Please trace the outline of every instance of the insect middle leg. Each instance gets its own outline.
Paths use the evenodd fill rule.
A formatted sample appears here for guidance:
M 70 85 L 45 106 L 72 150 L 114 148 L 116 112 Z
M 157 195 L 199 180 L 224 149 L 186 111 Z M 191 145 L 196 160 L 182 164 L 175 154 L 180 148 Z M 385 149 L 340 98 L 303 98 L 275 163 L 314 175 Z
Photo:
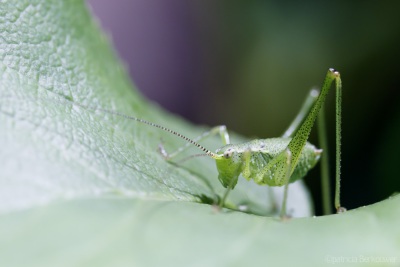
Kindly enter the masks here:
M 306 98 L 302 105 L 302 106 L 299 112 L 295 118 L 287 129 L 282 136 L 283 137 L 293 137 L 293 136 L 301 125 L 306 117 L 310 111 L 311 108 L 317 99 L 320 93 L 318 89 L 316 88 L 312 88 Z
M 290 149 L 286 148 L 277 156 L 268 163 L 258 174 L 255 179 L 256 182 L 262 184 L 268 184 L 264 179 L 274 179 L 273 183 L 277 186 L 284 186 L 284 194 L 281 208 L 280 217 L 285 219 L 286 215 L 286 208 L 287 202 L 289 181 L 292 173 L 292 153 Z

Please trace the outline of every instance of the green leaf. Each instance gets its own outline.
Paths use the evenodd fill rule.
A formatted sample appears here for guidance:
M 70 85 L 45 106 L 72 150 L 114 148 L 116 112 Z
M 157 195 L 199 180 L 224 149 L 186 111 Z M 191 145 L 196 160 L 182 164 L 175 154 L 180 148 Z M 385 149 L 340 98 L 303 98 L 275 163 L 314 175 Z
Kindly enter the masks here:
M 233 211 L 214 212 L 211 203 L 216 202 L 224 190 L 218 181 L 214 163 L 209 158 L 198 158 L 182 166 L 166 162 L 156 150 L 161 138 L 170 151 L 184 144 L 179 138 L 151 127 L 93 109 L 98 108 L 109 109 L 159 123 L 190 137 L 198 136 L 206 129 L 192 126 L 180 119 L 162 112 L 156 105 L 148 103 L 134 90 L 124 70 L 81 1 L 42 1 L 0 2 L 0 266 L 204 266 L 226 266 L 296 264 L 307 261 L 309 266 L 320 266 L 340 257 L 370 257 L 398 257 L 400 235 L 398 230 L 400 199 L 396 197 L 373 206 L 338 215 L 315 218 L 294 219 L 284 222 L 272 217 L 265 217 Z M 249 212 L 263 214 L 270 212 L 275 202 L 280 205 L 281 189 L 274 189 L 274 195 L 268 195 L 269 190 L 241 180 L 229 199 L 231 206 L 246 205 Z M 289 211 L 296 216 L 310 216 L 312 208 L 302 182 L 290 186 Z M 218 137 L 205 143 L 211 150 L 219 146 Z M 234 141 L 241 142 L 243 138 L 234 135 Z M 200 153 L 194 148 L 189 153 Z
M 313 218 L 294 219 L 283 222 L 279 220 L 235 212 L 229 213 L 215 213 L 206 205 L 184 202 L 151 201 L 145 200 L 114 198 L 113 197 L 54 202 L 50 205 L 4 216 L 0 222 L 0 241 L 1 255 L 0 262 L 2 266 L 249 266 L 323 266 L 338 262 L 342 266 L 398 266 L 399 258 L 400 234 L 398 228 L 400 209 L 400 198 L 396 197 L 371 206 L 336 215 Z

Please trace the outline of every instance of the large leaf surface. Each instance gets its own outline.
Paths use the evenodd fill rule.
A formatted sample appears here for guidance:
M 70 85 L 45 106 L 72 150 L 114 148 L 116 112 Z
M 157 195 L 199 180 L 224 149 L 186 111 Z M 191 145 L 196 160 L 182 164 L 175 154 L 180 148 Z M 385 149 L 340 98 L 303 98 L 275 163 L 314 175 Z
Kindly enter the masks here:
M 54 203 L 48 206 L 21 212 L 17 212 L 3 218 L 0 223 L 0 241 L 1 255 L 0 262 L 2 266 L 173 266 L 323 266 L 335 263 L 346 266 L 399 266 L 399 253 L 400 237 L 398 227 L 398 218 L 400 211 L 400 198 L 396 197 L 390 200 L 343 214 L 313 218 L 294 219 L 284 222 L 274 219 L 234 212 L 230 213 L 215 213 L 206 205 L 182 202 L 131 200 L 118 198 L 86 199 Z
M 286 222 L 234 211 L 215 213 L 211 206 L 193 202 L 215 202 L 223 192 L 212 159 L 200 158 L 181 166 L 168 163 L 157 153 L 156 148 L 161 138 L 169 150 L 185 144 L 174 136 L 120 117 L 92 110 L 96 108 L 111 109 L 165 125 L 188 136 L 196 136 L 206 129 L 194 128 L 181 120 L 163 113 L 154 105 L 148 104 L 132 87 L 123 70 L 109 47 L 108 40 L 102 35 L 80 1 L 55 1 L 8 1 L 0 3 L 0 148 L 0 266 L 124 266 L 135 263 L 139 266 L 158 265 L 169 266 L 232 266 L 255 265 L 307 262 L 318 267 L 332 259 L 355 257 L 399 257 L 400 246 L 400 233 L 397 227 L 400 217 L 398 197 L 373 206 L 339 215 L 318 218 L 296 219 Z M 275 190 L 273 196 L 269 196 L 266 189 L 242 180 L 229 199 L 231 205 L 246 205 L 253 212 L 267 214 L 273 206 L 273 202 L 280 203 L 280 189 Z M 312 214 L 307 193 L 302 184 L 291 185 L 288 211 L 297 216 L 306 216 Z M 217 138 L 205 143 L 207 147 L 216 148 L 220 145 Z M 399 258 L 387 265 L 399 264 Z

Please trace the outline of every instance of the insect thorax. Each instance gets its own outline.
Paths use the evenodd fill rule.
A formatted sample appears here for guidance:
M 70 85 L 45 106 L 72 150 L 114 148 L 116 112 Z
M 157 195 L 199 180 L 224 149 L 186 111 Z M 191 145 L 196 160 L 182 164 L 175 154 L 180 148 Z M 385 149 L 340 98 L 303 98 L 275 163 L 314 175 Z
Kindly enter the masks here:
M 280 186 L 284 185 L 276 182 L 273 169 L 267 169 L 268 163 L 286 149 L 291 138 L 272 138 L 268 139 L 255 140 L 237 145 L 226 145 L 215 152 L 219 155 L 223 155 L 220 159 L 216 159 L 217 168 L 219 173 L 219 179 L 224 187 L 234 187 L 240 174 L 247 180 L 253 179 L 258 185 Z M 291 183 L 304 177 L 311 168 L 313 168 L 320 158 L 321 151 L 311 144 L 307 142 L 301 154 L 297 164 L 290 178 L 289 182 Z

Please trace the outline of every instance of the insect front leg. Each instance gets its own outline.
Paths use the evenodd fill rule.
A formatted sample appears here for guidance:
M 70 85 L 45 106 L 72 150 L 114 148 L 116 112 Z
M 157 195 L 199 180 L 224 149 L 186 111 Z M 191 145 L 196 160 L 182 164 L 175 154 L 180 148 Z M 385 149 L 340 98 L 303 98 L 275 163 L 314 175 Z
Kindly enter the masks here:
M 249 177 L 250 175 L 250 167 L 251 155 L 251 151 L 249 150 L 244 152 L 243 152 L 241 156 L 242 165 L 241 172 L 244 177 Z M 228 195 L 234 186 L 237 182 L 238 176 L 240 174 L 239 172 L 235 178 L 235 176 L 231 177 L 231 181 L 229 185 L 228 185 L 224 194 L 219 203 L 219 208 L 220 208 L 224 207 L 226 199 L 227 199 Z
M 229 135 L 227 129 L 225 125 L 220 125 L 214 127 L 208 131 L 199 136 L 192 140 L 197 143 L 208 138 L 213 136 L 217 134 L 221 134 L 220 135 L 223 145 L 225 145 L 230 144 L 230 140 Z M 189 148 L 192 144 L 188 141 L 185 145 L 179 148 L 174 152 L 172 153 L 168 153 L 161 142 L 158 147 L 160 153 L 166 160 L 170 160 L 174 158 Z

